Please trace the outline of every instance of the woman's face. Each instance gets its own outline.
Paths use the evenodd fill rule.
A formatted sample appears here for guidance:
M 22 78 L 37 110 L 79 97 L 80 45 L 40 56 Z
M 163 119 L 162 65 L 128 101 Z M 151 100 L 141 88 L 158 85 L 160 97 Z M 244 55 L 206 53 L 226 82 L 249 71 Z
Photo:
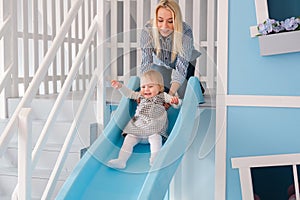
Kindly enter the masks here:
M 170 35 L 174 30 L 173 20 L 172 13 L 169 9 L 162 7 L 158 9 L 157 14 L 157 26 L 160 34 L 164 37 L 166 37 Z

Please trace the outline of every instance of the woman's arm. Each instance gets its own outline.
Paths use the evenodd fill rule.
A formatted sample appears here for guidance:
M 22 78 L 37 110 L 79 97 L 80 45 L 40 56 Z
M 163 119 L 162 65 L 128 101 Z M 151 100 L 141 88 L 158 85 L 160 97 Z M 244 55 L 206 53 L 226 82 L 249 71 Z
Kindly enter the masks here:
M 179 82 L 176 82 L 172 81 L 169 91 L 169 94 L 173 96 L 174 96 L 181 85 Z
M 180 86 L 184 81 L 186 77 L 187 73 L 187 69 L 189 65 L 189 64 L 192 54 L 194 48 L 193 39 L 192 29 L 185 23 L 183 25 L 182 52 L 180 52 L 178 53 L 175 65 L 175 69 L 172 73 L 171 77 L 172 81 L 171 83 L 179 83 Z

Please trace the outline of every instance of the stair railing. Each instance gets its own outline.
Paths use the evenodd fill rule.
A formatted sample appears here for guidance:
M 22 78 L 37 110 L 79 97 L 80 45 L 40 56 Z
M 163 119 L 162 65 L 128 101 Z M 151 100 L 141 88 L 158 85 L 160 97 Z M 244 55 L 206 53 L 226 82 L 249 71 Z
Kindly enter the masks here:
M 85 56 L 97 30 L 97 16 L 95 16 L 92 23 L 82 44 L 73 64 L 66 80 L 51 110 L 48 118 L 44 126 L 32 153 L 32 168 L 34 169 L 37 163 L 43 148 L 46 144 L 50 131 L 56 118 L 60 111 L 66 97 L 69 92 L 73 82 L 79 69 L 83 59 Z M 49 199 L 52 195 L 56 185 L 57 181 L 62 170 L 68 154 L 77 132 L 77 128 L 80 124 L 90 98 L 98 82 L 99 76 L 99 71 L 96 69 L 82 99 L 74 119 L 67 135 L 65 141 L 57 159 L 55 165 L 43 194 L 42 199 Z M 15 193 L 17 190 L 16 186 Z
M 41 152 L 42 147 L 45 145 L 48 133 L 53 124 L 56 117 L 70 89 L 78 71 L 81 63 L 97 30 L 97 15 L 93 21 L 86 36 L 75 60 L 72 66 L 71 70 L 55 103 L 51 111 L 48 119 L 43 129 L 40 137 L 33 151 L 33 167 L 35 166 Z M 66 138 L 57 160 L 46 187 L 43 194 L 42 199 L 49 199 L 55 189 L 55 185 L 64 165 L 67 155 L 70 149 L 76 135 L 76 129 L 79 125 L 83 116 L 85 110 L 92 94 L 96 86 L 99 77 L 98 73 L 97 68 L 91 79 L 88 87 L 81 102 Z
M 12 64 L 11 63 L 7 69 L 3 69 L 5 70 L 3 74 L 0 75 L 0 93 L 1 93 L 5 86 L 11 73 L 12 68 Z M 8 30 L 9 26 L 9 23 L 11 19 L 10 15 L 3 23 L 3 24 L 0 28 L 0 41 L 3 38 Z
M 17 122 L 18 115 L 21 109 L 25 107 L 29 107 L 33 99 L 39 88 L 39 87 L 45 76 L 51 63 L 54 59 L 59 48 L 62 44 L 68 31 L 82 4 L 84 0 L 78 0 L 74 5 L 69 11 L 68 15 L 61 26 L 60 30 L 54 40 L 51 47 L 47 52 L 37 71 L 23 97 L 14 112 L 3 132 L 0 138 L 0 158 L 7 148 L 9 143 L 13 136 Z
M 63 43 L 66 37 L 66 34 L 70 34 L 69 30 L 79 11 L 83 4 L 84 0 L 77 0 L 70 9 L 56 36 L 53 41 L 51 46 L 47 52 L 24 95 L 17 107 L 0 137 L 0 158 L 4 153 L 16 130 L 17 124 L 20 123 L 18 118 L 22 109 L 29 107 L 38 90 L 40 85 L 48 71 L 50 65 L 54 60 L 59 48 Z M 92 22 L 81 46 L 79 52 L 78 52 L 66 79 L 44 126 L 32 153 L 28 160 L 32 161 L 31 166 L 31 170 L 34 169 L 38 161 L 42 150 L 45 146 L 49 135 L 50 129 L 57 117 L 59 111 L 63 104 L 66 97 L 70 90 L 72 83 L 75 79 L 82 61 L 85 56 L 96 33 L 101 23 L 98 24 L 97 14 Z M 96 69 L 90 81 L 88 89 L 86 91 L 82 101 L 64 143 L 61 151 L 43 195 L 42 199 L 49 199 L 52 194 L 68 153 L 75 137 L 76 129 L 86 108 L 88 102 L 96 85 L 104 82 L 98 81 L 99 75 L 103 73 L 103 70 L 98 70 Z M 17 197 L 19 191 L 24 191 L 24 188 L 19 189 L 20 183 L 18 183 L 12 196 Z M 1 87 L 8 78 L 11 67 L 6 72 L 4 78 L 1 78 Z M 101 86 L 101 91 L 97 87 L 98 93 L 101 92 L 102 99 L 105 98 L 103 86 Z M 100 35 L 100 39 L 104 38 L 101 31 L 98 31 L 98 38 Z M 102 2 L 102 6 L 98 6 L 104 11 Z M 104 56 L 100 55 L 97 61 Z M 0 34 L 3 34 L 2 27 L 1 30 Z M 102 103 L 98 103 L 100 106 Z
M 1 93 L 5 86 L 6 86 L 11 74 L 12 68 L 12 63 L 5 71 L 1 76 L 0 74 L 0 93 Z
M 30 108 L 22 108 L 22 109 L 19 114 L 18 119 L 19 117 L 19 129 L 20 131 L 18 135 L 18 163 L 23 163 L 18 165 L 18 183 L 20 187 L 19 186 L 20 189 L 17 196 L 13 194 L 12 199 L 22 199 L 27 200 L 31 199 L 32 177 L 32 164 L 31 160 L 32 148 L 32 109 Z
M 7 113 L 7 106 L 6 104 L 7 92 L 4 90 L 11 85 L 9 83 L 12 72 L 14 59 L 13 61 L 11 52 L 8 53 L 8 57 L 3 51 L 3 55 L 1 55 L 1 58 L 3 66 L 0 66 L 0 109 L 0 118 L 6 118 L 8 114 Z M 10 32 L 11 28 L 12 30 L 13 13 L 12 9 L 6 9 L 9 10 L 5 12 L 10 12 L 3 21 L 2 25 L 0 28 L 0 40 L 4 40 L 0 48 L 2 48 L 4 52 L 4 50 L 7 46 L 8 44 L 11 46 L 15 46 L 9 41 L 13 36 Z M 11 5 L 14 3 L 10 1 Z M 9 52 L 12 49 L 8 49 Z M 3 9 L 4 11 L 3 7 L 0 11 Z M 0 3 L 1 3 L 5 3 L 1 2 Z M 2 12 L 1 15 L 3 14 Z M 1 53 L 1 49 L 0 50 Z

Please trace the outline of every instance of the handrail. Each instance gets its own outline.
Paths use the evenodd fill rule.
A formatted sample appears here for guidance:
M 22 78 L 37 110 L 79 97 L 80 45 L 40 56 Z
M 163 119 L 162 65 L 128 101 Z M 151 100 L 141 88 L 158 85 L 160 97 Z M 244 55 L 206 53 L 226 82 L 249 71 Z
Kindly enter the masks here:
M 0 39 L 2 39 L 2 38 L 7 30 L 8 30 L 8 28 L 11 18 L 11 16 L 9 16 L 3 23 L 2 27 L 0 29 Z
M 39 158 L 43 148 L 44 148 L 51 128 L 66 97 L 70 90 L 73 81 L 76 77 L 76 75 L 89 47 L 90 44 L 97 30 L 97 16 L 95 16 L 89 28 L 81 46 L 79 52 L 78 52 L 66 79 L 56 100 L 54 105 L 51 110 L 46 122 L 44 126 L 32 153 L 30 159 L 31 166 L 31 170 L 34 170 Z M 39 69 L 33 79 L 32 84 L 38 84 L 41 79 L 40 77 L 35 78 L 40 74 L 43 76 L 44 71 L 40 69 L 46 69 L 54 59 L 57 51 L 59 47 L 64 40 L 64 38 L 74 19 L 83 1 L 84 0 L 80 0 L 70 9 L 69 14 L 67 18 L 62 25 L 60 31 L 57 35 L 53 42 L 52 46 L 47 53 Z M 52 173 L 52 177 L 55 178 L 48 181 L 47 187 L 43 195 L 51 196 L 55 187 L 56 182 L 64 164 L 65 160 L 58 159 L 56 163 L 57 168 Z M 19 104 L 13 116 L 17 113 L 19 107 L 22 111 L 22 106 L 29 104 L 33 97 L 32 90 L 37 89 L 32 85 L 26 92 L 22 100 Z M 66 158 L 67 153 L 68 153 L 73 141 L 67 138 L 65 144 L 63 145 L 67 147 L 59 154 Z M 80 121 L 81 117 L 77 116 L 71 127 L 70 132 L 72 133 L 70 137 L 74 139 L 75 128 Z M 14 189 L 13 196 L 18 196 L 19 182 Z M 97 73 L 93 79 L 93 87 L 94 89 L 97 82 Z M 87 98 L 82 106 L 81 111 L 85 108 L 87 100 Z M 11 131 L 11 132 L 4 132 L 8 134 L 12 132 L 9 126 L 5 128 Z M 8 140 L 6 136 L 2 141 L 6 140 L 7 142 Z M 10 124 L 16 123 L 16 119 Z M 0 148 L 4 149 L 2 145 Z M 44 198 L 48 200 L 48 197 Z
M 11 75 L 12 69 L 13 64 L 10 64 L 8 68 L 4 73 L 4 74 L 0 76 L 0 93 L 1 93 L 5 86 L 7 81 L 8 81 L 9 77 L 10 73 Z
M 32 157 L 33 163 L 33 169 L 38 161 L 41 151 L 41 150 L 45 145 L 46 141 L 48 137 L 48 133 L 53 124 L 64 101 L 72 85 L 72 82 L 75 78 L 80 66 L 82 59 L 83 59 L 91 41 L 92 40 L 97 28 L 97 16 L 96 16 L 93 21 L 89 29 L 86 37 L 83 43 L 82 44 L 81 48 L 76 57 L 76 60 L 74 61 L 70 71 L 58 96 L 56 101 L 51 110 L 47 120 L 44 126 L 33 151 Z
M 8 81 L 11 76 L 12 71 L 13 67 L 13 61 L 10 63 L 6 63 L 5 61 L 10 59 L 10 56 L 4 58 L 2 54 L 1 57 L 3 57 L 4 61 L 4 66 L 0 67 L 0 95 L 6 86 L 8 86 Z M 1 25 L 0 30 L 0 40 L 4 40 L 3 44 L 0 46 L 4 46 L 2 47 L 5 48 L 6 40 L 9 40 L 10 37 L 8 31 L 10 30 L 11 20 L 12 22 L 12 17 L 10 14 L 3 22 Z M 5 101 L 3 100 L 7 97 L 7 93 L 4 93 L 2 97 L 0 97 L 1 101 L 0 99 L 1 102 L 5 102 L 3 108 L 5 108 L 1 111 L 0 112 L 1 118 L 6 118 L 7 116 L 7 106 Z M 13 44 L 9 43 L 10 46 Z
M 97 29 L 97 17 L 96 15 L 88 31 L 86 38 L 85 38 L 73 64 L 66 80 L 59 95 L 56 100 L 54 105 L 45 124 L 35 147 L 32 154 L 32 168 L 34 168 L 40 156 L 43 147 L 44 147 L 49 134 L 49 131 L 52 126 L 65 99 L 72 85 L 72 82 L 75 78 L 80 66 L 81 62 L 85 55 L 94 36 Z M 76 132 L 76 128 L 80 122 L 81 118 L 81 114 L 87 102 L 87 100 L 91 95 L 91 90 L 96 86 L 98 75 L 94 74 L 90 84 L 92 88 L 88 88 L 84 97 L 82 101 L 84 100 L 84 102 L 80 104 L 79 110 L 76 115 L 74 120 L 68 133 L 67 137 L 59 156 L 45 190 L 44 191 L 42 199 L 48 199 L 52 194 L 59 175 L 65 162 L 65 158 L 70 148 L 74 138 Z
M 48 50 L 37 71 L 24 95 L 14 112 L 12 116 L 0 137 L 0 158 L 7 148 L 10 140 L 12 139 L 14 133 L 13 131 L 16 126 L 18 114 L 23 107 L 28 107 L 32 101 L 33 97 L 34 97 L 38 90 L 40 85 L 48 71 L 49 66 L 54 59 L 57 51 L 63 42 L 66 34 L 71 26 L 71 25 L 79 10 L 84 0 L 78 0 L 70 9 L 66 18 L 62 24 L 60 29 L 57 35 L 53 41 L 51 48 Z
M 85 109 L 90 98 L 92 94 L 92 92 L 95 88 L 97 84 L 98 78 L 98 73 L 94 73 L 91 80 L 89 85 L 79 106 L 79 108 L 75 116 L 74 120 L 68 133 L 55 165 L 53 170 L 51 174 L 47 185 L 43 194 L 42 199 L 50 199 L 51 196 L 56 185 L 57 180 L 62 170 L 62 168 L 66 160 L 66 157 L 76 136 L 76 129 L 79 125 L 81 122 L 83 116 L 86 109 Z

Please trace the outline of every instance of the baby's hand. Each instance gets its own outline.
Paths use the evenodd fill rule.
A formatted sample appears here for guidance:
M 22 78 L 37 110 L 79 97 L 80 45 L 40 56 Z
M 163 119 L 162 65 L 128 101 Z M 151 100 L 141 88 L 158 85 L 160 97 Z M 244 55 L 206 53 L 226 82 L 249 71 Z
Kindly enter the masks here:
M 122 87 L 122 84 L 119 82 L 115 80 L 111 80 L 111 86 L 115 88 L 116 89 L 118 89 Z
M 173 104 L 177 105 L 179 102 L 179 100 L 177 96 L 173 96 L 171 99 L 170 103 Z

